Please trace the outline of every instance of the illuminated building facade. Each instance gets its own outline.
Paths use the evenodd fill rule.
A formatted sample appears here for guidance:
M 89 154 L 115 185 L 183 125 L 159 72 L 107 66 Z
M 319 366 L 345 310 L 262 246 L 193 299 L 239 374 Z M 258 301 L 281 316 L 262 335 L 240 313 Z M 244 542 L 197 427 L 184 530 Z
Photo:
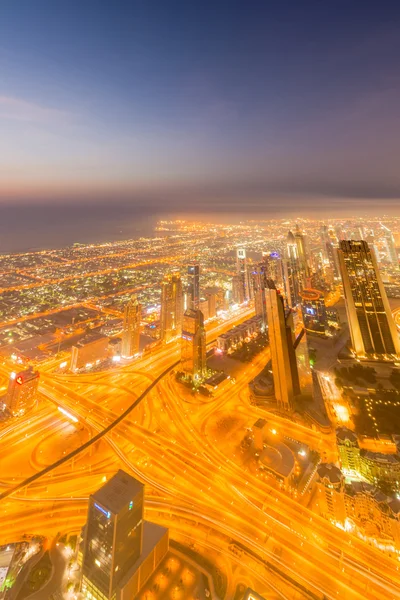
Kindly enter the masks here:
M 162 282 L 161 295 L 161 305 L 160 322 L 161 338 L 166 344 L 172 340 L 181 335 L 182 329 L 183 306 L 182 283 L 179 272 L 175 272 L 165 276 Z
M 398 262 L 398 257 L 394 237 L 390 229 L 381 223 L 382 232 L 384 240 L 387 253 L 388 261 L 389 262 L 398 267 L 399 260 Z
M 144 486 L 132 477 L 120 470 L 103 486 L 99 490 L 89 497 L 89 502 L 83 552 L 82 579 L 82 590 L 86 598 L 97 600 L 110 600 L 115 597 L 118 585 L 131 566 L 139 559 L 142 551 L 142 538 L 144 499 Z
M 197 263 L 193 263 L 188 266 L 188 284 L 187 289 L 188 295 L 187 308 L 195 309 L 199 309 L 200 295 L 200 265 Z
M 124 321 L 122 337 L 121 355 L 126 358 L 131 358 L 139 353 L 140 332 L 141 316 L 141 305 L 136 296 L 130 300 L 125 308 L 124 317 Z
M 357 435 L 352 431 L 344 427 L 336 429 L 336 437 L 337 445 L 341 467 L 345 472 L 355 473 L 359 473 L 360 469 L 360 450 Z
M 299 266 L 301 277 L 305 284 L 306 278 L 309 277 L 310 272 L 308 261 L 308 254 L 306 238 L 305 234 L 301 231 L 298 225 L 296 225 L 295 233 L 294 236 L 297 248 L 297 253 L 299 262 Z
M 206 289 L 206 297 L 208 304 L 208 318 L 211 319 L 215 317 L 217 313 L 217 294 L 213 291 L 207 291 Z
M 396 328 L 375 258 L 370 250 L 367 241 L 341 241 L 338 253 L 349 325 L 353 350 L 358 357 L 397 357 L 400 353 L 400 345 Z
M 355 526 L 365 535 L 387 545 L 393 544 L 400 549 L 400 500 L 390 497 L 369 483 L 358 481 L 345 482 L 345 478 L 339 468 L 332 464 L 323 463 L 318 466 L 316 481 L 317 494 L 314 498 L 314 508 L 322 516 L 351 530 Z
M 106 358 L 109 344 L 109 338 L 103 334 L 97 333 L 89 333 L 77 342 L 71 349 L 71 357 L 70 368 L 73 373 L 81 369 L 90 368 L 97 363 L 97 364 Z
M 217 347 L 219 351 L 228 353 L 234 350 L 250 340 L 251 338 L 255 338 L 260 332 L 262 328 L 262 324 L 261 317 L 256 315 L 229 330 L 217 338 Z
M 299 257 L 299 244 L 292 232 L 290 230 L 287 238 L 286 255 L 284 263 L 284 271 L 286 298 L 289 306 L 295 308 L 300 302 L 300 293 L 303 288 L 306 287 L 306 273 L 304 269 L 304 259 Z
M 248 301 L 250 299 L 249 280 L 249 273 L 247 263 L 246 253 L 245 249 L 237 249 L 237 260 L 236 265 L 238 282 L 240 289 L 238 294 L 240 299 L 243 299 L 240 303 Z
M 271 279 L 275 284 L 278 289 L 283 288 L 284 284 L 284 271 L 282 259 L 278 252 L 272 252 L 270 253 L 263 253 L 262 264 L 265 265 L 265 269 L 267 277 L 267 279 Z
M 275 391 L 275 396 L 279 407 L 288 411 L 292 410 L 295 396 L 300 393 L 299 379 L 294 346 L 293 317 L 291 312 L 285 310 L 283 297 L 276 289 L 275 284 L 271 281 L 267 280 L 266 299 L 269 337 L 270 344 L 272 367 Z
M 326 254 L 335 279 L 339 278 L 340 274 L 339 263 L 336 249 L 333 245 L 331 241 L 327 241 L 325 245 L 326 250 Z
M 327 320 L 327 316 L 323 292 L 313 289 L 308 288 L 303 290 L 300 292 L 301 302 L 301 307 L 304 326 L 308 333 L 315 334 L 325 335 L 328 328 Z
M 261 317 L 262 325 L 262 332 L 266 329 L 267 324 L 266 303 L 266 297 L 265 293 L 267 278 L 266 264 L 260 263 L 255 265 L 251 271 L 250 277 L 251 287 L 253 291 L 255 314 Z
M 319 513 L 326 518 L 332 520 L 344 523 L 346 516 L 346 511 L 344 493 L 345 479 L 340 469 L 333 464 L 327 463 L 321 463 L 317 469 L 317 489 Z
M 398 452 L 390 453 L 375 452 L 364 448 L 360 448 L 356 434 L 346 428 L 339 428 L 336 433 L 337 444 L 340 462 L 342 470 L 346 472 L 362 478 L 368 482 L 378 487 L 382 485 L 386 488 L 396 492 L 400 492 L 400 456 Z
M 89 497 L 88 513 L 83 545 L 81 590 L 85 598 L 91 600 L 124 600 L 134 598 L 149 578 L 165 556 L 168 550 L 168 529 L 143 520 L 144 500 L 144 485 L 123 471 L 119 470 L 102 488 Z
M 29 368 L 30 369 L 16 373 L 11 373 L 7 391 L 5 398 L 5 403 L 10 413 L 14 416 L 21 416 L 35 406 L 37 402 L 37 393 L 39 382 L 39 372 Z
M 181 369 L 186 376 L 193 380 L 200 380 L 205 376 L 207 371 L 206 358 L 206 334 L 204 326 L 204 322 L 203 313 L 199 310 L 189 309 L 184 313 L 181 343 Z
M 240 276 L 235 274 L 232 278 L 232 298 L 233 302 L 239 304 L 243 304 L 244 302 L 244 290 L 242 284 L 242 280 Z

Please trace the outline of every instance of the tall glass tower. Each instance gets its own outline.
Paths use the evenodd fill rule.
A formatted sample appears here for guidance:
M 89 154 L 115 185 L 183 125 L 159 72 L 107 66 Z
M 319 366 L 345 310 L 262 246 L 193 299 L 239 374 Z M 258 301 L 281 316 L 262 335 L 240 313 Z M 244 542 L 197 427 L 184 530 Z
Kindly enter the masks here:
M 182 331 L 183 301 L 181 277 L 179 271 L 165 276 L 162 282 L 161 295 L 161 311 L 160 315 L 161 335 L 161 339 L 166 343 L 180 336 Z
M 126 306 L 124 316 L 124 321 L 122 339 L 122 347 L 121 352 L 123 357 L 132 357 L 139 352 L 140 331 L 141 313 L 141 306 L 136 296 L 133 296 Z
M 374 255 L 365 241 L 341 240 L 338 254 L 352 344 L 353 349 L 357 356 L 362 357 L 388 358 L 400 356 L 400 345 L 397 330 L 391 312 L 387 297 Z
M 118 584 L 141 555 L 143 539 L 142 533 L 143 523 L 144 485 L 120 469 L 110 480 L 89 498 L 87 522 L 84 540 L 82 572 L 82 590 L 85 598 L 96 600 L 114 600 Z
M 197 263 L 193 263 L 188 266 L 188 304 L 187 308 L 195 309 L 195 310 L 199 309 L 200 295 L 200 265 Z

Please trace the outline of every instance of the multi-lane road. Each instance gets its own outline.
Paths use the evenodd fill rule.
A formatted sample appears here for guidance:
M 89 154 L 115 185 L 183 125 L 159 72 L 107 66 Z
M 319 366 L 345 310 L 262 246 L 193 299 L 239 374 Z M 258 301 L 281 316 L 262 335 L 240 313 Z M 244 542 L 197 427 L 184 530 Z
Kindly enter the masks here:
M 0 505 L 0 543 L 12 540 L 24 533 L 38 532 L 51 536 L 62 531 L 78 531 L 85 521 L 87 497 L 121 466 L 146 483 L 146 513 L 148 517 L 170 527 L 171 535 L 204 548 L 217 548 L 228 564 L 248 567 L 248 581 L 261 591 L 278 590 L 284 597 L 293 598 L 393 599 L 400 598 L 399 562 L 319 517 L 261 477 L 259 473 L 247 471 L 228 453 L 226 444 L 212 438 L 212 424 L 216 414 L 237 415 L 250 424 L 260 416 L 260 409 L 249 404 L 248 383 L 263 367 L 269 356 L 268 348 L 243 368 L 234 385 L 223 388 L 212 398 L 188 395 L 176 382 L 171 371 L 181 355 L 178 343 L 172 343 L 132 364 L 108 371 L 83 375 L 57 374 L 43 368 L 40 389 L 42 400 L 36 412 L 4 427 L 0 434 L 6 458 L 0 477 L 0 491 L 4 495 Z M 333 445 L 333 434 L 324 434 L 271 414 L 268 418 L 279 433 L 299 439 L 320 452 L 331 453 Z M 209 340 L 250 314 L 251 309 L 207 332 Z M 40 475 L 43 470 L 68 455 L 75 450 L 74 457 Z M 135 407 L 116 426 L 111 424 L 136 402 Z M 91 445 L 87 443 L 107 427 L 108 432 Z M 78 423 L 59 412 L 58 406 L 68 411 Z M 38 477 L 25 487 L 23 482 L 31 476 Z M 0 375 L 7 376 L 7 366 L 0 366 Z M 23 486 L 9 496 L 7 491 L 18 485 Z M 240 559 L 232 551 L 233 545 L 240 554 Z

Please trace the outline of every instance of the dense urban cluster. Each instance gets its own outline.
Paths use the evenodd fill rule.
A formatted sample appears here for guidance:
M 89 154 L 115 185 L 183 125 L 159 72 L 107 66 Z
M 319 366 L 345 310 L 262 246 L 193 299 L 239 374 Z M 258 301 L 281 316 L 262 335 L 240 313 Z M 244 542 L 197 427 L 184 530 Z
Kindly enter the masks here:
M 11 255 L 0 257 L 2 280 L 0 310 L 1 435 L 5 456 L 1 491 L 0 597 L 12 599 L 45 592 L 47 598 L 86 598 L 94 600 L 218 599 L 309 598 L 382 599 L 399 597 L 400 523 L 400 366 L 399 316 L 400 312 L 400 220 L 354 218 L 324 222 L 302 219 L 222 224 L 180 221 L 160 221 L 152 238 Z

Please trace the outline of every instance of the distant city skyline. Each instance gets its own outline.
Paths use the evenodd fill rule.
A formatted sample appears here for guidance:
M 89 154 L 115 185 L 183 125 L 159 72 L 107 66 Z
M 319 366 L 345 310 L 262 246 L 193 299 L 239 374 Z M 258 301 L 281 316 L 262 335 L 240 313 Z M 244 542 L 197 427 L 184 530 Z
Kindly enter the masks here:
M 189 210 L 241 212 L 245 206 L 249 214 L 308 212 L 329 206 L 330 212 L 370 210 L 393 210 L 398 206 L 400 178 L 397 163 L 400 147 L 400 83 L 398 75 L 400 6 L 395 2 L 354 4 L 286 2 L 278 6 L 232 0 L 228 3 L 140 2 L 119 0 L 107 6 L 94 2 L 59 4 L 44 0 L 6 0 L 2 3 L 0 26 L 0 64 L 2 72 L 0 87 L 0 202 L 1 206 L 72 205 L 126 204 L 140 211 L 180 213 Z

